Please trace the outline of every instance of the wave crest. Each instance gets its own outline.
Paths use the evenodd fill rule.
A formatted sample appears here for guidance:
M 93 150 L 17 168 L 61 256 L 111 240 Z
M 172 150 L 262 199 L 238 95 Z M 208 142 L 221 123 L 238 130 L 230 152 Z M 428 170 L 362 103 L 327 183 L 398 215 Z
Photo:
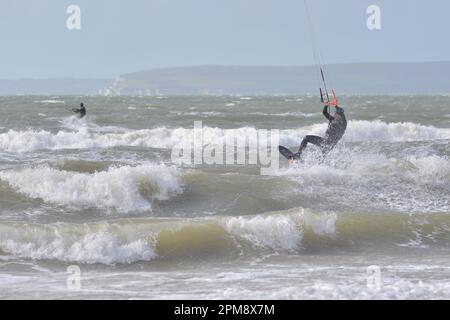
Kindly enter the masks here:
M 108 171 L 95 172 L 91 174 L 59 170 L 46 166 L 0 172 L 0 179 L 5 181 L 18 192 L 27 195 L 28 197 L 41 199 L 46 202 L 62 205 L 69 205 L 82 208 L 93 207 L 108 209 L 115 209 L 122 212 L 151 210 L 153 200 L 166 200 L 175 195 L 182 193 L 183 189 L 179 170 L 174 167 L 170 167 L 163 165 L 145 164 L 133 167 L 132 166 L 112 167 Z
M 0 149 L 9 152 L 26 152 L 44 149 L 73 149 L 96 148 L 108 148 L 120 146 L 127 146 L 157 148 L 171 148 L 187 140 L 192 141 L 194 134 L 194 129 L 181 127 L 175 128 L 160 127 L 151 129 L 129 130 L 121 128 L 99 127 L 94 128 L 82 126 L 77 131 L 59 131 L 55 133 L 44 130 L 34 130 L 30 129 L 23 131 L 10 130 L 0 134 Z M 411 123 L 387 123 L 379 121 L 350 121 L 343 141 L 352 142 L 377 141 L 397 142 L 408 141 L 419 141 L 445 139 L 450 139 L 450 129 L 427 126 Z M 227 137 L 245 136 L 252 140 L 257 138 L 257 129 L 250 127 L 245 127 L 233 129 L 225 129 L 205 126 L 203 130 L 203 139 L 204 145 L 211 144 L 217 144 L 227 141 Z M 326 130 L 326 124 L 322 123 L 300 128 L 280 130 L 280 143 L 289 146 L 297 146 L 303 137 L 308 134 L 323 135 Z

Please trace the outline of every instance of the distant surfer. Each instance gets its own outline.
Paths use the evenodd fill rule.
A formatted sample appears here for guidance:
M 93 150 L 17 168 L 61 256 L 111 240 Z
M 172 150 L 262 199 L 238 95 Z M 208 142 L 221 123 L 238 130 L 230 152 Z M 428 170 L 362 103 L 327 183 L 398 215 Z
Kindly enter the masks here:
M 281 154 L 291 161 L 300 160 L 303 150 L 307 147 L 308 143 L 318 146 L 324 155 L 331 151 L 343 136 L 346 130 L 347 126 L 347 122 L 345 114 L 344 109 L 335 104 L 335 111 L 333 115 L 330 115 L 328 111 L 329 103 L 326 103 L 323 110 L 323 114 L 327 119 L 329 121 L 328 128 L 323 138 L 318 136 L 312 135 L 307 135 L 302 141 L 298 152 L 294 154 L 289 150 L 283 146 L 279 146 L 279 150 Z
M 79 118 L 83 118 L 86 114 L 86 109 L 84 105 L 84 103 L 80 103 L 80 108 L 77 109 L 77 108 L 72 109 L 73 112 L 78 113 L 79 113 Z

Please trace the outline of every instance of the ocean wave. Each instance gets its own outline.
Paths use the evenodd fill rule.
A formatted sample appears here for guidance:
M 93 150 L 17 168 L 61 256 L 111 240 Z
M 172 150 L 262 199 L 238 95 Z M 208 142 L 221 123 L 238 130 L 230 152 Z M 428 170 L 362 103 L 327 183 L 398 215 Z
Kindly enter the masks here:
M 152 129 L 128 130 L 123 128 L 94 126 L 82 121 L 82 125 L 73 123 L 81 120 L 75 118 L 64 124 L 67 128 L 79 128 L 75 131 L 59 131 L 55 133 L 44 130 L 36 130 L 30 129 L 23 131 L 10 130 L 0 134 L 0 150 L 11 152 L 25 152 L 43 149 L 72 149 L 95 148 L 107 148 L 121 146 L 130 146 L 156 148 L 171 148 L 185 141 L 192 141 L 194 134 L 194 130 L 190 128 L 174 128 L 160 127 Z M 384 141 L 389 142 L 414 141 L 422 141 L 442 139 L 450 139 L 450 129 L 433 127 L 410 123 L 387 123 L 379 121 L 350 121 L 343 141 L 350 142 Z M 249 126 L 235 129 L 224 129 L 204 126 L 203 131 L 203 145 L 226 142 L 228 137 L 248 137 L 249 141 L 256 143 L 258 130 Z M 294 129 L 280 130 L 280 143 L 289 146 L 297 146 L 303 137 L 308 134 L 314 134 L 323 135 L 326 130 L 326 124 L 315 124 L 315 125 Z
M 0 179 L 6 181 L 14 190 L 31 198 L 41 199 L 45 202 L 61 205 L 67 205 L 81 208 L 92 207 L 107 209 L 114 209 L 121 212 L 152 210 L 152 200 L 166 200 L 182 192 L 182 184 L 179 171 L 175 168 L 163 165 L 149 164 L 134 166 L 111 167 L 106 171 L 90 173 L 84 173 L 60 170 L 44 165 L 32 168 L 4 171 L 0 172 Z
M 429 155 L 414 155 L 392 156 L 379 153 L 374 153 L 343 147 L 339 150 L 334 150 L 327 159 L 319 163 L 317 154 L 313 152 L 305 154 L 304 163 L 293 165 L 287 168 L 283 168 L 276 174 L 284 177 L 293 183 L 293 189 L 298 189 L 300 194 L 307 188 L 312 194 L 328 194 L 328 198 L 336 204 L 349 205 L 357 203 L 359 208 L 374 208 L 413 213 L 420 212 L 445 212 L 450 211 L 450 199 L 447 195 L 450 191 L 450 161 L 447 156 Z M 340 195 L 345 194 L 345 199 Z
M 35 101 L 36 103 L 49 104 L 65 104 L 65 101 L 61 100 L 52 99 L 49 99 L 45 100 Z
M 220 259 L 245 255 L 256 255 L 260 252 L 277 252 L 294 253 L 299 252 L 301 244 L 301 226 L 296 223 L 291 215 L 264 216 L 182 219 L 154 219 L 145 218 L 80 224 L 72 223 L 38 224 L 16 223 L 0 223 L 0 253 L 31 259 L 50 259 L 83 263 L 101 263 L 105 264 L 128 263 L 158 259 L 186 260 L 213 257 Z M 273 225 L 278 225 L 275 231 Z
M 342 141 L 347 142 L 401 142 L 424 141 L 428 141 L 444 139 L 450 139 L 450 129 L 446 128 L 439 128 L 432 126 L 426 126 L 409 122 L 395 123 L 388 123 L 377 120 L 373 121 L 358 120 L 348 122 L 348 126 Z M 311 126 L 299 129 L 283 130 L 281 135 L 281 139 L 284 144 L 292 146 L 297 146 L 305 134 L 310 134 L 323 136 L 327 128 L 327 124 L 322 123 L 320 124 L 315 124 Z
M 66 117 L 58 121 L 61 125 L 61 127 L 75 131 L 84 131 L 98 133 L 121 133 L 126 132 L 129 130 L 121 127 L 113 126 L 102 126 L 97 124 L 93 122 L 87 118 L 80 118 L 75 115 L 74 116 Z
M 382 176 L 386 178 L 397 178 L 417 184 L 432 186 L 444 186 L 446 181 L 450 180 L 450 160 L 448 156 L 430 155 L 426 153 L 423 155 L 404 155 L 400 157 L 393 157 L 379 153 L 372 153 L 357 149 L 353 150 L 349 148 L 343 147 L 332 151 L 331 156 L 322 161 L 318 161 L 318 154 L 314 152 L 306 153 L 302 164 L 295 164 L 286 169 L 278 171 L 278 174 L 282 176 L 298 176 L 311 177 L 315 179 L 319 176 L 331 179 L 323 182 L 328 182 L 333 183 L 334 178 L 340 179 L 345 176 L 349 178 L 354 177 L 360 179 Z
M 157 259 L 188 260 L 202 258 L 212 258 L 225 259 L 241 257 L 257 258 L 272 253 L 300 255 L 306 252 L 318 252 L 338 250 L 348 250 L 354 253 L 358 246 L 362 250 L 391 247 L 407 250 L 411 247 L 415 249 L 433 246 L 447 248 L 450 242 L 448 235 L 450 228 L 448 221 L 448 214 L 422 214 L 418 215 L 377 213 L 365 214 L 337 214 L 330 212 L 317 213 L 301 209 L 290 210 L 253 216 L 182 219 L 164 219 L 148 218 L 119 220 L 80 224 L 72 223 L 38 224 L 16 223 L 0 223 L 0 253 L 32 259 L 52 259 L 85 263 L 132 263 L 138 261 L 149 261 Z
M 253 113 L 248 113 L 249 115 L 268 116 L 288 117 L 292 117 L 307 118 L 313 117 L 321 115 L 321 113 L 313 113 L 295 112 L 291 112 L 275 113 L 255 112 L 251 112 Z
M 77 262 L 90 264 L 95 263 L 109 264 L 120 263 L 131 263 L 137 261 L 150 261 L 155 255 L 151 237 L 130 233 L 124 234 L 122 229 L 114 229 L 114 225 L 100 224 L 81 225 L 67 224 L 58 224 L 48 225 L 11 223 L 0 225 L 0 250 L 19 257 L 41 260 L 53 260 Z
M 349 121 L 348 130 L 345 135 L 344 141 L 387 141 L 392 142 L 415 141 L 424 141 L 444 139 L 450 139 L 450 129 L 446 128 L 437 128 L 433 126 L 426 126 L 409 122 L 393 123 L 387 123 L 380 121 Z
M 296 221 L 290 216 L 257 216 L 249 218 L 240 216 L 224 219 L 222 223 L 226 230 L 231 234 L 237 237 L 247 240 L 255 246 L 281 250 L 292 251 L 298 250 L 301 243 L 302 233 L 298 227 Z
M 109 161 L 94 161 L 75 159 L 66 158 L 62 159 L 57 159 L 49 161 L 48 164 L 50 167 L 58 170 L 79 172 L 84 173 L 93 173 L 101 171 L 107 171 L 111 167 L 115 165 L 117 166 L 120 164 Z
M 368 286 L 367 268 L 362 267 L 347 271 L 345 267 L 337 271 L 337 267 L 331 267 L 325 270 L 321 269 L 321 272 L 329 272 L 337 277 L 341 276 L 338 280 L 332 279 L 318 280 L 302 285 L 288 285 L 281 289 L 275 290 L 268 294 L 253 290 L 248 290 L 244 291 L 235 289 L 229 290 L 222 297 L 214 297 L 217 299 L 243 299 L 247 298 L 252 299 L 298 300 L 399 300 L 432 299 L 439 296 L 439 299 L 449 299 L 449 293 L 450 285 L 447 281 L 429 280 L 428 281 L 403 279 L 395 273 L 391 274 L 390 266 L 382 267 L 384 277 L 380 281 L 380 288 Z M 351 280 L 348 280 L 346 272 L 353 272 Z M 438 268 L 437 272 L 442 272 Z M 317 277 L 321 277 L 318 273 Z
M 408 157 L 407 161 L 413 166 L 411 170 L 406 171 L 406 176 L 418 184 L 430 187 L 439 187 L 446 188 L 450 195 L 450 163 L 449 159 L 445 157 L 441 157 L 434 155 L 433 156 L 421 157 Z

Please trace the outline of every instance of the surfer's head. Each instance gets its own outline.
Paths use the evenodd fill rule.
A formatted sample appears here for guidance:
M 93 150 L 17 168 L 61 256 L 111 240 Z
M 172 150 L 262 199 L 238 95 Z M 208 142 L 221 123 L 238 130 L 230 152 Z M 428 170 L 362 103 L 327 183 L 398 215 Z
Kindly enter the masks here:
M 80 107 L 84 107 L 84 103 L 80 103 Z
M 335 111 L 333 115 L 334 117 L 338 118 L 342 117 L 342 116 L 344 113 L 344 109 L 336 105 L 335 107 Z

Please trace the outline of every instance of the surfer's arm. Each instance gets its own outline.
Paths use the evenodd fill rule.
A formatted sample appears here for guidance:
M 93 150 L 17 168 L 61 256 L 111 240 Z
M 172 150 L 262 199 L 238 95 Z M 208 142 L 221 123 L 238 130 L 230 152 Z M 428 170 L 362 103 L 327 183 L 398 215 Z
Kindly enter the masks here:
M 328 112 L 328 107 L 329 106 L 325 105 L 323 111 L 323 115 L 330 121 L 334 120 L 334 116 L 333 118 Z

